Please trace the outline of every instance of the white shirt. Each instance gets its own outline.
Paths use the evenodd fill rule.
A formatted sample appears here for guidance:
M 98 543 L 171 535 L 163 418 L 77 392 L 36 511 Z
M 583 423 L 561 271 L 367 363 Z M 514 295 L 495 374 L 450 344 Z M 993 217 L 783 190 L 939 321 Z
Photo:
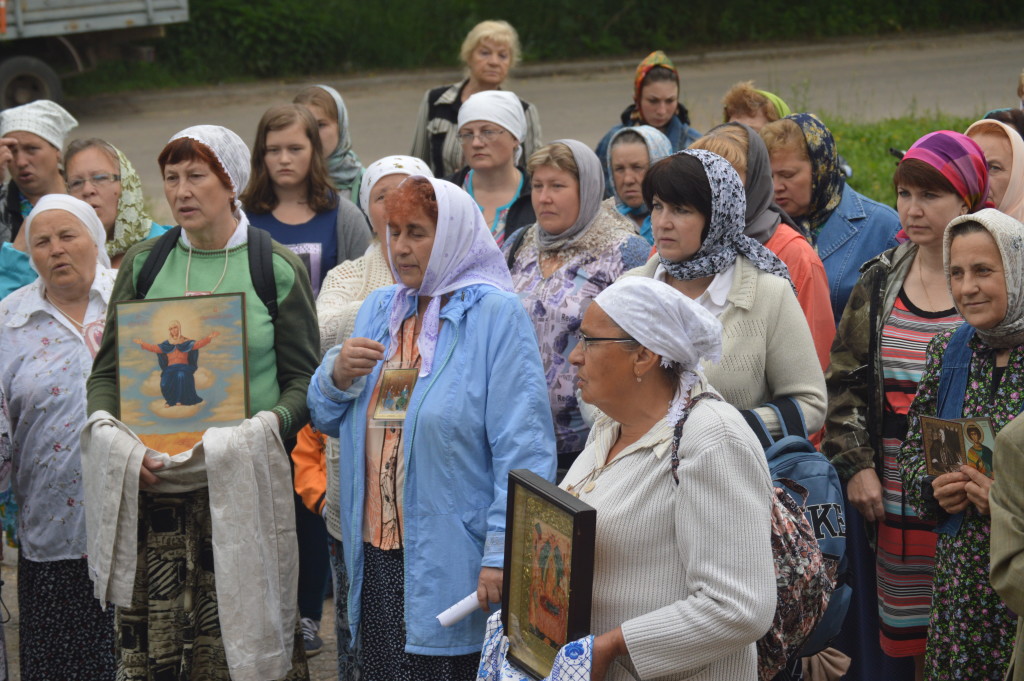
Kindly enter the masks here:
M 40 562 L 83 558 L 86 554 L 86 534 L 79 434 L 86 421 L 86 381 L 91 371 L 93 358 L 80 331 L 44 297 L 42 278 L 16 291 L 0 302 L 0 384 L 8 403 L 13 464 L 13 492 L 19 507 L 19 536 L 22 554 L 29 560 Z M 116 271 L 97 265 L 84 320 L 86 324 L 104 321 Z
M 724 270 L 715 275 L 708 287 L 695 301 L 717 317 L 721 315 L 729 305 L 728 298 L 734 279 L 735 263 Z M 658 264 L 654 278 L 665 283 L 670 284 L 668 271 L 662 264 Z

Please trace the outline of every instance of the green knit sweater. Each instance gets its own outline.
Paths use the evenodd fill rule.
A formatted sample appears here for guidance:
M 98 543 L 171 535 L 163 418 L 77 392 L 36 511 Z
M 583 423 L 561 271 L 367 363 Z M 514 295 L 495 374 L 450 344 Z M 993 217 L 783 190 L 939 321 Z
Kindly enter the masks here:
M 176 248 L 171 252 L 146 295 L 147 299 L 177 297 L 185 295 L 186 267 L 189 272 L 188 288 L 193 291 L 212 291 L 216 293 L 244 292 L 247 336 L 250 406 L 253 414 L 263 410 L 272 410 L 279 416 L 282 438 L 292 438 L 308 421 L 306 394 L 309 381 L 318 364 L 319 331 L 308 275 L 300 260 L 288 249 L 274 241 L 272 263 L 277 287 L 278 319 L 273 323 L 265 306 L 256 293 L 251 279 L 246 244 L 229 249 L 226 273 L 224 272 L 225 250 L 207 251 L 193 249 L 190 268 L 188 249 L 179 241 Z M 155 239 L 136 244 L 126 254 L 121 264 L 111 297 L 103 339 L 88 382 L 88 413 L 103 409 L 119 418 L 115 301 L 136 299 L 136 283 L 143 264 L 156 243 Z M 223 271 L 223 281 L 217 285 Z

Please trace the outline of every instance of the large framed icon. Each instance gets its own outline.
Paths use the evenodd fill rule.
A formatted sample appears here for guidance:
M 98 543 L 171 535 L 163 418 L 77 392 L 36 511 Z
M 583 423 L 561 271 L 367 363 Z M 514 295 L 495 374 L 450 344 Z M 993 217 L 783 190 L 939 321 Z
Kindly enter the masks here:
M 244 292 L 204 296 L 124 301 L 116 303 L 117 353 L 117 380 L 121 420 L 151 449 L 172 455 L 188 450 L 201 440 L 206 428 L 235 426 L 250 416 Z
M 565 644 L 590 633 L 590 623 L 596 523 L 596 510 L 572 495 L 528 470 L 518 469 L 510 472 L 508 486 L 504 580 L 502 599 L 502 624 L 509 643 L 507 657 L 515 666 L 538 680 L 549 676 L 557 651 Z

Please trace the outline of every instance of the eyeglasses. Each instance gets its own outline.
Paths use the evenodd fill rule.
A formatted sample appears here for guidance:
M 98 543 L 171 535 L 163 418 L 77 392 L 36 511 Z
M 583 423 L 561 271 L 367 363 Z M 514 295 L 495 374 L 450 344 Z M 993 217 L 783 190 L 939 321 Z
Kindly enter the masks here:
M 507 132 L 504 130 L 486 129 L 477 133 L 467 132 L 458 134 L 457 137 L 461 144 L 465 144 L 472 143 L 475 137 L 479 137 L 486 143 L 493 141 L 498 136 Z
M 121 180 L 121 176 L 117 174 L 98 174 L 85 178 L 77 178 L 67 182 L 67 188 L 69 192 L 73 193 L 81 190 L 87 181 L 91 183 L 94 187 L 101 187 L 113 182 L 117 182 Z
M 578 330 L 575 335 L 578 342 L 582 344 L 585 352 L 593 343 L 602 342 L 629 343 L 635 343 L 639 342 L 630 337 L 620 338 L 622 337 L 589 337 Z

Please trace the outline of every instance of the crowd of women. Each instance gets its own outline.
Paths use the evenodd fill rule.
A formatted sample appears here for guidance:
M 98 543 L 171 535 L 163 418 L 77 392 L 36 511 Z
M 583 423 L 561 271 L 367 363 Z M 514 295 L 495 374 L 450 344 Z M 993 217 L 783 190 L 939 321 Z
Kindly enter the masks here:
M 747 423 L 756 415 L 775 436 L 783 431 L 772 403 L 789 398 L 844 483 L 852 608 L 826 660 L 792 658 L 778 679 L 1024 679 L 1024 664 L 1011 664 L 1024 590 L 1024 499 L 1017 475 L 1024 460 L 1024 322 L 1024 111 L 996 110 L 963 131 L 931 131 L 910 145 L 893 173 L 894 209 L 854 191 L 827 122 L 745 82 L 724 94 L 722 123 L 701 135 L 680 100 L 680 74 L 664 52 L 652 52 L 636 69 L 633 100 L 595 149 L 573 138 L 543 143 L 538 109 L 501 87 L 520 54 L 518 36 L 506 21 L 482 21 L 461 47 L 467 77 L 426 93 L 416 122 L 412 154 L 387 156 L 365 166 L 354 152 L 344 100 L 331 86 L 312 86 L 262 115 L 251 152 L 235 132 L 214 124 L 174 133 L 157 158 L 174 227 L 149 219 L 138 175 L 125 155 L 105 139 L 68 139 L 77 121 L 54 102 L 40 101 L 0 112 L 0 164 L 11 173 L 0 194 L 0 482 L 8 540 L 17 542 L 21 679 L 307 679 L 327 592 L 333 592 L 338 681 L 525 679 L 512 665 L 480 661 L 487 615 L 502 599 L 508 473 L 527 468 L 598 509 L 591 636 L 570 657 L 589 679 L 756 679 L 758 641 L 774 621 L 777 585 L 771 538 L 772 481 L 761 445 Z M 153 452 L 132 429 L 141 417 L 122 406 L 117 303 L 242 292 L 250 417 L 233 428 L 209 428 L 187 452 Z M 930 476 L 924 418 L 988 420 L 998 437 L 994 460 Z M 168 318 L 171 337 L 160 363 L 195 372 L 190 353 L 214 338 Z M 474 592 L 481 609 L 447 628 L 434 616 Z

